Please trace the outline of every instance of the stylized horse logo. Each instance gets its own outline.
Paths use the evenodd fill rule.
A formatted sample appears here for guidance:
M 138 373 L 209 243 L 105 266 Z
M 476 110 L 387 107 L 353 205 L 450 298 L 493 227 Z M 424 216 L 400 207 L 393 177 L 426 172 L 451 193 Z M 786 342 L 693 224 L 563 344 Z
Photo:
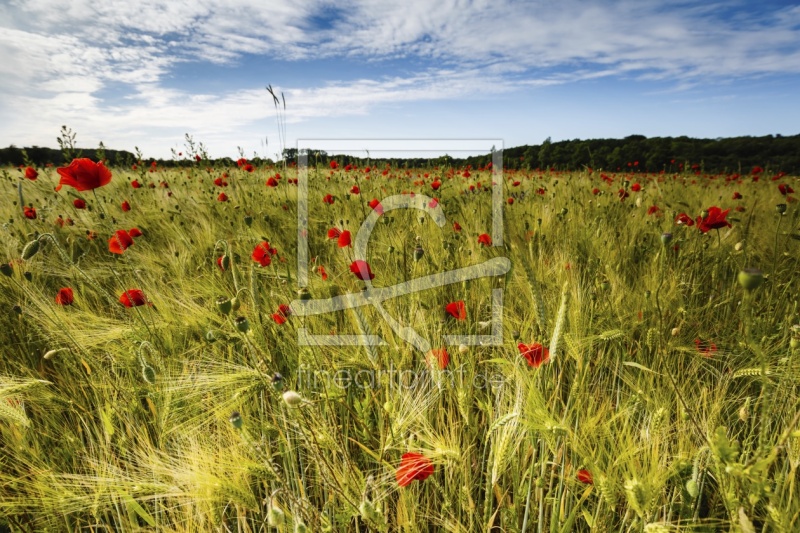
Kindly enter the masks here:
M 425 354 L 431 349 L 431 344 L 411 327 L 402 324 L 388 313 L 382 305 L 385 300 L 438 287 L 485 277 L 495 277 L 507 273 L 510 268 L 510 260 L 504 257 L 496 257 L 479 264 L 414 279 L 388 287 L 373 287 L 368 275 L 364 277 L 366 290 L 325 299 L 311 300 L 293 300 L 290 305 L 294 315 L 305 316 L 318 315 L 368 305 L 373 306 L 399 337 Z M 502 345 L 502 299 L 503 289 L 493 289 L 492 300 L 492 335 L 444 335 L 447 344 L 488 345 Z M 441 229 L 447 222 L 441 207 L 428 196 L 416 194 L 414 199 L 407 195 L 397 195 L 381 200 L 384 213 L 397 209 L 415 208 L 424 211 Z M 357 338 L 345 335 L 309 335 L 302 327 L 299 331 L 299 343 L 305 345 L 365 345 L 384 344 L 381 338 Z M 366 260 L 368 240 L 381 214 L 373 210 L 362 224 L 357 233 L 354 248 L 355 260 Z

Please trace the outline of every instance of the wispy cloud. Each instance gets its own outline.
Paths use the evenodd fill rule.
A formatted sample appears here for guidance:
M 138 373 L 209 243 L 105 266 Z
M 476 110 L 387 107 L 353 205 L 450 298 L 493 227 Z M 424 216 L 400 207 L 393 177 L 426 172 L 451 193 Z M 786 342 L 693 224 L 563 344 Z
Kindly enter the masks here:
M 149 130 L 174 136 L 174 130 L 208 130 L 211 121 L 218 121 L 214 130 L 219 136 L 253 126 L 271 115 L 263 90 L 236 86 L 222 93 L 204 94 L 201 90 L 168 88 L 166 81 L 177 66 L 188 63 L 235 65 L 243 56 L 262 55 L 284 64 L 323 58 L 365 61 L 404 60 L 420 66 L 408 75 L 361 79 L 321 79 L 312 86 L 283 84 L 292 105 L 287 114 L 288 121 L 363 113 L 382 104 L 483 97 L 554 84 L 601 78 L 662 81 L 674 88 L 751 77 L 800 73 L 800 7 L 781 4 L 666 2 L 648 0 L 539 2 L 444 0 L 433 9 L 427 0 L 396 2 L 362 0 L 333 4 L 326 0 L 281 1 L 239 0 L 219 4 L 205 0 L 123 0 L 95 1 L 15 0 L 0 7 L 0 76 L 2 140 L 11 142 L 52 136 L 62 122 L 87 128 L 106 139 L 130 140 L 126 131 Z M 125 98 L 110 96 L 121 86 Z

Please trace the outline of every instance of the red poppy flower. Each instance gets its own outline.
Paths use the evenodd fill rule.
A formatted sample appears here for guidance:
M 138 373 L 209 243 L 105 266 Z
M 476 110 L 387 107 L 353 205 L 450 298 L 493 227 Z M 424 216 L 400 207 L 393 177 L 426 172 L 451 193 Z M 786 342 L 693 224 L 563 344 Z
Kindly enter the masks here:
M 647 213 L 648 215 L 652 215 L 658 212 L 661 209 L 657 206 L 654 205 L 649 207 Z
M 144 305 L 146 304 L 146 299 L 143 292 L 138 289 L 129 289 L 122 294 L 119 299 L 120 303 L 129 308 Z
M 143 235 L 143 231 L 142 233 L 138 228 L 133 228 L 128 232 L 130 236 L 130 237 L 135 238 Z
M 331 160 L 330 163 L 330 168 L 334 170 L 338 168 L 338 162 L 334 160 Z
M 618 195 L 621 201 L 624 201 L 625 198 L 629 197 L 629 193 L 623 188 L 620 188 L 618 192 Z
M 789 185 L 783 184 L 778 185 L 778 187 L 781 194 L 785 196 L 788 194 L 794 193 L 794 191 Z
M 224 271 L 226 270 L 223 262 L 225 257 L 224 255 L 218 257 L 216 262 L 220 270 Z
M 356 185 L 355 185 L 350 189 L 350 193 L 356 195 L 360 194 L 360 190 L 358 186 Z
M 694 225 L 694 220 L 685 213 L 681 213 L 675 217 L 675 221 L 676 225 L 683 225 L 690 226 Z
M 513 197 L 509 197 L 507 200 L 507 202 L 510 206 L 511 205 L 514 203 L 514 199 Z
M 117 230 L 113 236 L 108 241 L 110 253 L 121 254 L 129 247 L 133 245 L 133 240 L 130 234 L 124 230 Z
M 438 179 L 431 184 L 432 189 L 436 191 L 437 190 L 441 187 L 441 183 Z
M 328 275 L 325 269 L 322 265 L 321 265 L 317 267 L 317 271 L 320 275 L 323 281 L 325 281 L 328 279 Z
M 255 247 L 251 255 L 252 259 L 257 262 L 263 267 L 265 267 L 271 264 L 271 250 L 268 242 L 262 241 Z
M 277 310 L 277 312 L 272 315 L 272 319 L 279 325 L 280 325 L 286 322 L 286 318 L 291 314 L 291 309 L 289 305 L 285 304 L 280 304 Z
M 335 227 L 330 229 L 329 228 L 327 235 L 329 239 L 338 239 L 341 235 L 342 233 L 340 229 Z
M 444 370 L 449 363 L 449 355 L 445 348 L 438 349 L 433 349 L 429 351 L 426 355 L 425 363 L 431 368 L 435 362 L 440 370 Z
M 712 357 L 713 353 L 717 351 L 717 347 L 716 344 L 707 342 L 708 341 L 701 341 L 698 337 L 694 341 L 695 344 L 699 353 L 705 357 Z
M 228 201 L 228 196 L 223 192 L 222 192 L 218 195 L 217 200 L 217 201 L 221 202 L 225 202 Z
M 430 460 L 422 454 L 415 452 L 408 452 L 402 455 L 401 462 L 396 473 L 396 479 L 399 486 L 404 487 L 408 486 L 412 481 L 417 480 L 422 481 L 426 479 L 434 473 L 434 466 Z
M 324 203 L 328 205 L 333 205 L 335 201 L 334 197 L 330 194 L 326 194 L 323 198 L 323 203 Z
M 246 172 L 250 173 L 254 172 L 254 168 L 252 164 L 247 164 L 243 166 L 243 168 Z
M 734 192 L 733 195 L 732 199 L 735 200 L 742 199 L 742 195 L 738 192 Z
M 376 276 L 372 272 L 367 262 L 362 260 L 357 260 L 350 264 L 350 269 L 353 274 L 359 279 L 363 281 L 368 279 L 371 280 Z
M 642 186 L 638 183 L 634 183 L 631 187 L 631 189 L 633 192 L 637 192 L 641 191 Z
M 219 177 L 214 180 L 214 182 L 215 186 L 224 187 L 228 185 L 228 182 L 221 177 Z
M 247 165 L 247 160 L 244 158 L 239 158 L 236 163 L 239 168 L 241 168 L 246 165 Z
M 26 206 L 25 205 L 23 209 L 24 215 L 25 217 L 29 219 L 36 219 L 37 217 L 36 209 L 32 207 Z
M 514 181 L 512 184 L 513 187 L 517 187 L 522 183 L 519 181 Z
M 338 247 L 342 248 L 346 247 L 351 246 L 351 233 L 348 230 L 342 231 L 337 241 Z
M 35 169 L 31 167 L 27 167 L 24 174 L 26 179 L 28 179 L 32 181 L 37 179 L 38 175 L 38 173 Z
M 537 343 L 533 343 L 528 345 L 519 342 L 518 347 L 520 353 L 527 361 L 530 366 L 537 368 L 542 364 L 548 362 L 549 358 L 549 350 L 541 344 Z
M 266 181 L 266 185 L 269 187 L 273 188 L 277 186 L 278 186 L 278 181 L 275 177 L 271 177 Z
M 73 289 L 67 287 L 67 288 L 60 288 L 55 298 L 56 304 L 64 306 L 73 304 L 74 298 Z
M 86 207 L 86 203 L 83 199 L 77 198 L 73 200 L 73 204 L 76 209 L 85 209 Z
M 457 320 L 466 320 L 466 313 L 465 304 L 463 300 L 458 301 L 449 303 L 445 307 L 445 311 Z
M 458 222 L 454 221 L 453 224 L 453 229 L 455 232 L 459 232 L 463 229 L 462 228 Z
M 478 236 L 478 243 L 482 245 L 483 246 L 492 246 L 492 240 L 491 238 L 488 234 L 484 233 Z
M 139 180 L 134 180 L 131 182 L 131 186 L 135 189 L 137 189 L 141 187 L 141 184 L 137 181 Z
M 462 173 L 462 177 L 467 178 L 469 178 L 471 175 L 469 171 L 467 170 L 466 170 Z
M 585 469 L 582 469 L 577 471 L 577 478 L 581 483 L 588 484 L 593 484 L 593 478 L 592 473 Z
M 711 229 L 719 229 L 725 227 L 733 227 L 726 219 L 726 217 L 730 209 L 722 211 L 718 206 L 713 206 L 708 208 L 706 218 L 698 217 L 697 220 L 698 228 L 701 232 L 706 233 Z
M 128 201 L 123 201 L 121 204 L 121 208 L 123 212 L 127 212 L 130 211 L 131 207 Z
M 601 192 L 599 188 L 593 188 L 591 192 L 592 192 L 593 195 L 597 195 Z
M 108 184 L 111 180 L 112 176 L 111 171 L 106 168 L 101 162 L 95 163 L 87 158 L 74 159 L 68 167 L 59 167 L 57 171 L 61 177 L 59 184 L 56 188 L 56 191 L 60 190 L 62 186 L 67 185 L 72 187 L 79 191 L 83 191 L 92 190 Z
M 376 199 L 372 199 L 368 204 L 370 208 L 371 208 L 379 214 L 377 215 L 382 215 L 384 211 L 382 206 L 378 200 Z

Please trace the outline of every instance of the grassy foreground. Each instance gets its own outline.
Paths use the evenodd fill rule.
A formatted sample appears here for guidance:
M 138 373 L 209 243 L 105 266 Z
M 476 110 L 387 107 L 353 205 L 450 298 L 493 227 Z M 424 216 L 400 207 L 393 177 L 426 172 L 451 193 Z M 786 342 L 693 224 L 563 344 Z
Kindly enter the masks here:
M 0 345 L 0 526 L 17 531 L 622 531 L 796 531 L 800 528 L 798 390 L 800 367 L 797 340 L 800 239 L 798 207 L 784 185 L 798 186 L 794 178 L 651 174 L 504 172 L 504 245 L 479 244 L 479 235 L 492 233 L 490 171 L 455 169 L 313 169 L 309 181 L 309 295 L 317 299 L 361 291 L 365 284 L 349 269 L 355 254 L 340 234 L 350 230 L 353 240 L 373 201 L 406 191 L 436 197 L 448 220 L 441 229 L 419 211 L 386 212 L 370 238 L 367 259 L 377 288 L 506 256 L 513 266 L 506 276 L 459 283 L 385 301 L 386 312 L 430 341 L 434 351 L 426 355 L 399 339 L 373 306 L 302 318 L 284 307 L 297 298 L 297 188 L 293 169 L 206 168 L 202 160 L 192 170 L 114 169 L 112 182 L 93 191 L 54 190 L 60 179 L 55 169 L 41 169 L 35 182 L 8 168 L 0 182 L 0 263 Z M 446 346 L 443 335 L 489 335 L 495 288 L 503 288 L 503 346 Z M 299 327 L 313 334 L 381 335 L 384 347 L 299 345 Z M 730 209 L 721 228 L 702 230 L 717 214 L 711 207 Z

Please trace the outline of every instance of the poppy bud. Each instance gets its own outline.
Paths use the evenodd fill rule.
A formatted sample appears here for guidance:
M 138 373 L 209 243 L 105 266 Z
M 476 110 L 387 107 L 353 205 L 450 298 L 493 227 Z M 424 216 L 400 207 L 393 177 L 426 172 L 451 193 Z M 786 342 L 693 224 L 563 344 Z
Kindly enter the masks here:
M 244 217 L 244 221 L 247 226 L 249 227 L 252 225 L 253 217 L 249 215 L 248 215 Z
M 234 429 L 241 429 L 243 423 L 243 419 L 238 411 L 233 411 L 230 416 L 229 420 Z
M 1 271 L 3 275 L 10 276 L 13 274 L 13 270 L 10 264 L 4 263 L 0 265 L 0 273 Z
M 461 344 L 458 349 L 460 354 L 465 354 L 469 351 L 469 347 L 467 345 L 463 344 Z
M 224 296 L 219 296 L 216 301 L 216 304 L 219 310 L 222 314 L 227 315 L 231 312 L 232 308 L 232 303 L 230 299 Z
M 779 214 L 783 215 L 786 212 L 787 208 L 787 204 L 783 203 L 781 203 L 776 205 L 776 210 Z
M 271 382 L 274 389 L 279 391 L 283 389 L 283 377 L 280 373 L 276 372 L 273 375 Z
M 708 218 L 709 215 L 709 211 L 704 209 L 704 210 L 701 211 L 700 216 L 700 217 L 704 219 Z
M 220 261 L 221 270 L 226 271 L 229 269 L 230 265 L 230 257 L 226 254 L 224 255 L 223 255 Z
M 667 245 L 672 241 L 673 237 L 672 233 L 666 232 L 661 234 L 661 241 L 663 245 Z
M 298 518 L 295 522 L 294 531 L 296 533 L 306 533 L 307 531 L 307 526 L 299 519 Z
M 235 325 L 238 330 L 243 333 L 247 333 L 249 331 L 250 327 L 248 319 L 245 317 L 240 316 L 235 319 Z
M 793 349 L 797 349 L 800 345 L 800 338 L 796 337 L 792 337 L 790 341 L 790 347 Z
M 603 280 L 600 285 L 600 286 L 603 291 L 607 291 L 610 289 L 611 285 L 609 281 L 607 280 Z
M 512 336 L 513 340 L 517 340 L 519 339 L 521 334 L 520 333 L 518 330 L 513 330 L 512 332 Z
M 271 527 L 280 528 L 285 522 L 285 515 L 283 511 L 277 505 L 277 504 L 273 498 L 269 503 L 268 518 L 268 523 Z
M 302 288 L 297 291 L 297 292 L 299 299 L 303 301 L 306 301 L 311 299 L 311 297 L 310 293 L 307 288 Z
M 25 271 L 23 274 L 24 278 L 28 281 L 31 281 L 32 279 L 32 273 L 29 271 Z
M 752 268 L 747 268 L 739 272 L 738 279 L 739 284 L 748 292 L 758 288 L 763 283 L 764 279 L 762 271 Z
M 22 254 L 22 259 L 27 260 L 31 258 L 39 252 L 40 246 L 38 239 L 28 242 L 23 249 Z
M 216 341 L 217 339 L 215 334 L 213 330 L 208 330 L 205 334 L 205 339 L 208 343 L 212 343 Z
M 288 407 L 295 408 L 300 406 L 303 402 L 302 396 L 293 390 L 289 390 L 282 394 L 282 398 Z
M 414 259 L 415 261 L 419 261 L 423 256 L 424 255 L 424 251 L 421 245 L 417 245 L 414 250 Z

